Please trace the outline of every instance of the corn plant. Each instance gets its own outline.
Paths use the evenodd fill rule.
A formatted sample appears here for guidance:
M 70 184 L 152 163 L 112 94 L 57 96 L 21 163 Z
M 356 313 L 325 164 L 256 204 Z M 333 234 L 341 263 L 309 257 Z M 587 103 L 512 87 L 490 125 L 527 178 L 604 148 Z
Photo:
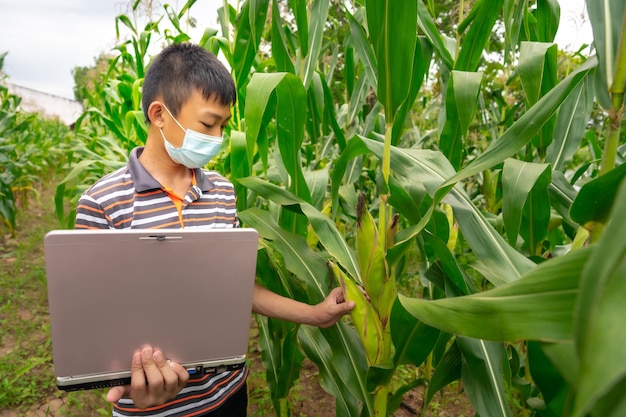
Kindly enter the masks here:
M 559 221 L 581 231 L 596 214 L 575 215 L 592 193 L 577 194 L 563 171 L 552 171 L 550 163 L 563 162 L 564 155 L 558 151 L 583 137 L 586 126 L 575 123 L 571 113 L 589 119 L 592 79 L 598 60 L 592 57 L 562 80 L 556 79 L 556 48 L 552 45 L 559 6 L 554 2 L 540 2 L 535 10 L 517 9 L 514 2 L 475 2 L 467 18 L 460 22 L 458 42 L 453 54 L 439 34 L 426 4 L 418 2 L 414 9 L 391 1 L 365 3 L 366 20 L 353 13 L 351 39 L 361 64 L 357 66 L 383 106 L 375 109 L 382 126 L 346 140 L 343 133 L 335 137 L 341 155 L 334 160 L 331 200 L 334 213 L 340 210 L 341 192 L 345 190 L 357 157 L 364 160 L 374 154 L 381 163 L 376 175 L 378 202 L 378 234 L 369 238 L 385 248 L 387 268 L 398 274 L 406 246 L 416 239 L 423 245 L 429 299 L 451 300 L 436 318 L 430 317 L 420 298 L 403 298 L 396 310 L 397 333 L 426 330 L 427 326 L 406 318 L 407 312 L 433 327 L 458 335 L 442 358 L 455 358 L 435 370 L 428 398 L 459 370 L 471 400 L 481 415 L 512 415 L 505 390 L 517 384 L 524 407 L 536 413 L 548 406 L 565 415 L 572 404 L 539 391 L 544 381 L 533 381 L 532 368 L 503 360 L 509 355 L 519 358 L 528 347 L 502 343 L 520 339 L 552 341 L 571 335 L 558 326 L 571 327 L 575 309 L 568 295 L 560 293 L 551 300 L 549 284 L 532 293 L 537 303 L 532 305 L 547 322 L 551 310 L 563 320 L 554 327 L 544 325 L 533 334 L 508 335 L 509 325 L 502 325 L 489 308 L 471 324 L 475 327 L 493 326 L 494 334 L 488 336 L 471 333 L 465 320 L 453 329 L 445 327 L 447 306 L 472 305 L 464 297 L 486 288 L 513 285 L 527 276 L 546 278 L 536 263 L 554 254 L 565 237 L 549 240 L 551 216 L 560 215 Z M 343 397 L 337 401 L 338 414 L 356 415 L 351 407 L 356 396 L 363 414 L 386 415 L 386 388 L 395 365 L 411 361 L 402 355 L 418 343 L 434 348 L 440 335 L 436 330 L 421 339 L 394 338 L 396 356 L 391 367 L 380 359 L 389 355 L 379 312 L 355 291 L 347 276 L 363 284 L 362 267 L 351 248 L 341 241 L 341 232 L 315 206 L 306 174 L 312 168 L 303 163 L 301 127 L 316 122 L 302 119 L 301 110 L 306 105 L 301 87 L 287 74 L 252 75 L 246 97 L 258 97 L 257 103 L 246 102 L 246 144 L 241 143 L 243 156 L 260 137 L 259 158 L 266 165 L 266 133 L 256 126 L 270 126 L 267 119 L 275 113 L 277 149 L 283 165 L 275 177 L 289 193 L 256 177 L 237 180 L 245 188 L 281 206 L 283 211 L 275 211 L 279 224 L 254 209 L 243 211 L 241 217 L 274 243 L 287 237 L 266 229 L 279 225 L 315 244 L 342 267 L 331 268 L 349 294 L 356 298 L 361 319 L 355 320 L 364 351 L 350 358 L 352 376 L 349 380 L 330 367 L 325 347 L 339 340 L 335 335 L 308 336 L 316 330 L 300 330 L 305 351 L 333 381 L 326 389 Z M 519 75 L 526 100 L 524 113 L 503 132 L 497 132 L 490 147 L 469 156 L 467 136 L 481 99 L 481 75 L 478 70 L 491 30 L 503 10 L 512 20 L 506 22 L 508 39 L 525 39 L 519 44 L 507 45 L 518 53 Z M 443 74 L 439 151 L 393 147 L 402 142 L 407 111 L 413 106 L 433 50 Z M 486 172 L 485 178 L 499 177 L 495 184 L 502 192 L 502 213 L 482 213 L 461 182 Z M 310 90 L 308 107 L 311 120 L 326 106 L 324 85 L 307 84 L 309 63 L 303 44 L 305 24 L 298 24 L 297 52 L 290 58 L 294 72 Z M 456 226 L 472 252 L 480 280 L 473 279 L 454 253 Z M 607 180 L 607 200 L 603 200 L 602 225 L 608 218 L 607 211 L 624 174 L 617 168 Z M 283 62 L 290 45 L 297 45 L 273 23 L 272 51 L 280 51 Z M 389 205 L 408 222 L 388 243 Z M 295 221 L 284 223 L 285 209 L 307 217 L 309 228 L 304 235 Z M 370 300 L 380 300 L 383 284 L 391 279 L 388 271 L 369 292 Z M 303 262 L 294 248 L 301 244 L 280 243 L 281 256 L 294 255 L 292 262 Z M 324 7 L 314 2 L 311 9 L 311 27 L 326 17 Z M 573 252 L 569 273 L 580 272 L 581 253 Z M 516 316 L 523 326 L 534 328 L 537 322 Z M 451 224 L 441 208 L 451 207 L 454 220 Z M 412 362 L 418 364 L 431 352 L 427 349 Z M 500 214 L 504 222 L 499 226 L 489 216 Z M 561 286 L 572 277 L 565 274 L 556 279 Z M 522 19 L 527 21 L 527 33 L 519 33 Z M 312 280 L 327 283 L 322 271 L 317 277 Z M 541 359 L 543 350 L 532 348 L 533 354 Z M 319 136 L 306 138 L 313 143 L 325 138 Z M 248 173 L 254 159 L 248 154 Z M 624 253 L 616 251 L 618 265 Z M 279 16 L 273 3 L 273 20 Z M 387 297 L 393 299 L 396 291 L 389 291 Z M 344 201 L 355 201 L 348 193 Z M 341 384 L 350 380 L 347 391 Z M 393 337 L 394 314 L 390 320 Z
M 29 198 L 36 197 L 42 180 L 49 180 L 62 173 L 60 167 L 64 161 L 72 139 L 71 129 L 58 120 L 49 120 L 40 114 L 23 112 L 19 107 L 21 97 L 9 93 L 5 85 L 0 85 L 0 218 L 9 231 L 14 234 L 17 228 L 16 219 L 16 212 L 21 208 L 27 208 Z

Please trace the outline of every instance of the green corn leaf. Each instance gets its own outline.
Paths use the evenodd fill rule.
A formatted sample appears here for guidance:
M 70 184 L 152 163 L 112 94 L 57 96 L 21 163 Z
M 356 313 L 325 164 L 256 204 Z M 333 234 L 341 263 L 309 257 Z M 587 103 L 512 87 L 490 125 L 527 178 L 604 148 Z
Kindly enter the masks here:
M 503 194 L 502 213 L 506 232 L 510 243 L 515 247 L 522 219 L 522 215 L 523 209 L 528 200 L 533 189 L 541 177 L 550 178 L 550 166 L 547 164 L 540 164 L 525 162 L 510 158 L 505 161 L 502 174 Z
M 309 33 L 307 11 L 307 4 L 306 0 L 289 0 L 288 3 L 294 15 L 296 22 L 298 41 L 301 53 L 301 56 L 308 56 L 309 40 Z M 274 0 L 275 7 L 277 7 L 278 1 Z
M 586 0 L 586 6 L 592 28 L 594 43 L 598 60 L 598 70 L 595 75 L 596 77 L 596 96 L 599 104 L 605 109 L 615 109 L 611 98 L 609 94 L 609 89 L 613 83 L 614 72 L 616 67 L 616 59 L 618 47 L 620 40 L 624 35 L 622 33 L 622 23 L 626 9 L 626 3 L 621 0 Z
M 459 225 L 470 246 L 484 265 L 487 273 L 486 278 L 497 285 L 515 280 L 533 267 L 534 263 L 530 261 L 505 242 L 503 238 L 483 216 L 464 190 L 460 186 L 453 188 L 443 200 L 452 206 Z M 454 170 L 446 159 L 441 153 L 426 150 L 406 149 L 391 147 L 391 163 L 397 176 L 405 177 L 409 182 L 418 182 L 424 186 L 430 195 L 434 195 L 439 187 Z M 382 159 L 383 148 L 380 142 L 364 138 L 360 138 L 370 151 Z M 405 239 L 412 237 L 423 228 L 429 218 L 425 217 L 408 232 Z
M 515 51 L 518 46 L 519 35 L 523 20 L 524 12 L 527 8 L 528 0 L 505 0 L 503 13 L 506 31 L 505 34 L 505 59 L 509 61 L 510 51 Z
M 552 142 L 547 149 L 546 157 L 546 161 L 551 163 L 555 170 L 563 170 L 568 162 L 579 148 L 582 139 L 585 133 L 590 116 L 593 108 L 594 94 L 594 90 L 592 77 L 586 77 L 572 92 L 565 100 L 559 110 L 554 131 L 554 137 Z
M 356 54 L 362 64 L 362 68 L 370 86 L 372 86 L 376 91 L 378 75 L 376 71 L 378 67 L 378 65 L 374 51 L 371 44 L 368 40 L 364 27 L 357 21 L 353 15 L 347 13 L 350 25 L 350 43 L 354 48 Z
M 310 249 L 304 237 L 289 232 L 281 228 L 268 211 L 255 208 L 250 208 L 239 213 L 239 217 L 247 227 L 255 228 L 263 238 L 271 241 L 278 252 L 282 255 L 286 268 L 296 276 L 303 284 L 307 291 L 310 303 L 318 303 L 322 301 L 331 285 L 326 265 L 326 261 L 317 253 Z M 332 283 L 334 287 L 339 283 Z
M 529 142 L 539 130 L 554 114 L 575 87 L 587 76 L 597 63 L 596 58 L 591 58 L 563 80 L 546 94 L 514 123 L 511 127 L 484 152 L 462 170 L 447 180 L 442 186 L 437 196 L 436 201 L 446 192 L 449 186 L 461 180 L 490 168 L 512 156 Z
M 378 99 L 384 106 L 386 120 L 392 125 L 395 119 L 396 111 L 407 98 L 411 84 L 397 81 L 406 78 L 406 74 L 412 74 L 417 32 L 417 1 L 404 2 L 393 0 L 366 0 L 367 19 L 369 33 L 378 63 L 378 76 L 377 93 Z
M 394 368 L 400 365 L 409 364 L 419 366 L 424 362 L 433 349 L 439 336 L 440 331 L 418 320 L 406 311 L 402 305 L 396 301 L 393 306 L 391 316 L 391 333 L 395 349 Z
M 558 29 L 560 17 L 560 8 L 558 0 L 537 0 L 537 7 L 535 11 L 535 16 L 537 20 L 538 40 L 545 42 L 553 42 Z
M 244 179 L 240 179 L 239 182 L 249 189 L 270 200 L 288 209 L 306 215 L 311 226 L 326 249 L 346 270 L 349 274 L 360 282 L 362 282 L 356 258 L 354 252 L 347 244 L 343 236 L 337 229 L 333 221 L 327 216 L 308 203 L 280 187 L 255 177 L 249 177 Z
M 452 164 L 455 169 L 458 169 L 462 164 L 465 152 L 465 146 L 463 140 L 469 130 L 469 126 L 474 117 L 482 78 L 482 73 L 476 73 L 453 70 L 448 83 L 446 97 L 446 113 L 445 123 L 442 132 L 439 146 L 441 150 Z
M 493 31 L 493 27 L 502 10 L 504 0 L 478 0 L 472 8 L 473 20 L 471 27 L 465 36 L 463 36 L 460 50 L 455 64 L 454 69 L 463 71 L 474 72 L 477 70 L 485 48 Z
M 576 345 L 580 363 L 580 370 L 577 380 L 577 394 L 573 416 L 579 417 L 586 416 L 595 406 L 606 407 L 611 401 L 616 409 L 626 401 L 622 395 L 617 402 L 613 402 L 612 391 L 626 378 L 626 351 L 623 347 L 626 342 L 626 334 L 623 330 L 623 319 L 626 315 L 626 305 L 623 301 L 623 296 L 626 292 L 626 241 L 626 181 L 623 180 L 611 211 L 611 216 L 606 229 L 582 273 L 581 290 L 576 311 Z M 619 414 L 609 413 L 603 415 L 617 416 Z
M 527 102 L 530 106 L 534 105 L 541 97 L 542 87 L 545 72 L 546 56 L 549 50 L 556 50 L 556 45 L 551 43 L 539 42 L 521 42 L 520 49 L 520 56 L 519 73 L 522 86 L 526 94 Z
M 539 177 L 528 195 L 525 203 L 523 207 L 520 235 L 524 240 L 528 248 L 528 252 L 532 255 L 541 255 L 543 248 L 542 244 L 548 232 L 548 228 L 551 214 L 551 210 L 548 191 L 548 186 L 551 180 L 551 171 L 547 168 L 543 174 Z
M 589 222 L 595 222 L 604 223 L 608 220 L 609 214 L 617 195 L 620 185 L 626 176 L 626 164 L 622 164 L 609 172 L 586 183 L 580 190 L 570 209 L 570 215 L 572 219 L 580 225 L 584 225 Z
M 330 2 L 327 0 L 314 0 L 309 21 L 309 37 L 310 44 L 305 58 L 303 71 L 301 75 L 305 88 L 308 89 L 312 80 L 321 53 L 324 33 L 324 26 L 327 20 L 329 6 Z
M 419 27 L 425 35 L 442 61 L 447 70 L 452 70 L 454 66 L 454 60 L 449 50 L 446 46 L 444 39 L 440 33 L 427 7 L 423 1 L 417 1 L 418 13 L 417 15 Z
M 310 200 L 310 195 L 302 171 L 302 163 L 300 155 L 301 146 L 304 139 L 304 127 L 306 119 L 306 91 L 300 79 L 294 75 L 287 73 L 275 89 L 277 101 L 276 106 L 277 140 L 280 151 L 280 155 L 285 167 L 291 178 L 291 188 L 294 193 L 305 200 Z
M 318 367 L 320 374 L 320 385 L 336 398 L 336 415 L 346 417 L 362 415 L 373 415 L 373 407 L 372 398 L 368 390 L 366 381 L 367 367 L 362 345 L 355 331 L 341 321 L 329 329 L 321 329 L 309 326 L 300 326 L 299 337 L 302 347 L 306 354 Z
M 572 204 L 576 197 L 578 192 L 569 182 L 562 172 L 558 171 L 552 171 L 552 181 L 548 187 L 549 195 L 552 207 L 555 209 L 570 226 L 574 226 L 574 223 L 569 216 L 569 212 Z
M 284 31 L 282 25 L 282 21 L 277 1 L 272 1 L 272 40 L 271 44 L 272 52 L 272 56 L 276 64 L 277 72 L 286 72 L 295 73 L 295 69 L 288 52 L 287 44 Z
M 245 133 L 239 131 L 231 130 L 229 137 L 230 139 L 230 177 L 233 182 L 238 197 L 236 204 L 239 211 L 244 210 L 247 206 L 247 194 L 245 190 L 237 181 L 238 178 L 246 177 L 250 175 L 250 167 L 248 164 L 249 159 L 247 153 L 247 146 Z
M 427 42 L 425 38 L 420 36 L 415 46 L 413 69 L 411 76 L 410 86 L 407 98 L 398 109 L 394 122 L 392 133 L 391 145 L 397 145 L 405 128 L 406 116 L 413 107 L 425 77 L 429 70 L 433 52 L 431 45 Z
M 487 291 L 466 296 L 434 300 L 430 301 L 399 296 L 400 302 L 412 315 L 430 325 L 444 331 L 478 339 L 498 341 L 512 341 L 522 339 L 552 341 L 571 341 L 573 337 L 573 312 L 579 290 L 578 283 L 581 272 L 591 253 L 591 248 L 578 250 L 540 264 L 518 280 Z
M 512 416 L 505 393 L 503 376 L 505 359 L 505 353 L 502 343 L 491 342 L 461 337 L 457 337 L 456 342 L 459 346 L 462 356 L 462 379 L 464 388 L 477 413 L 486 416 L 498 416 L 507 417 Z
M 445 352 L 440 361 L 438 362 L 428 386 L 427 393 L 424 405 L 424 409 L 425 409 L 436 393 L 443 389 L 447 385 L 461 378 L 461 366 L 462 358 L 460 349 L 457 343 L 455 342 L 450 344 L 449 348 Z
M 237 85 L 237 91 L 242 91 L 248 81 L 251 68 L 257 55 L 257 50 L 267 14 L 267 10 L 269 6 L 269 0 L 256 0 L 253 4 L 245 1 L 238 17 L 237 23 L 234 49 L 232 54 L 233 62 L 231 63 Z
M 566 415 L 566 407 L 571 389 L 564 379 L 562 375 L 542 349 L 542 342 L 527 342 L 527 348 L 528 366 L 534 383 L 539 387 L 543 399 L 546 405 L 546 410 L 556 416 L 561 415 Z

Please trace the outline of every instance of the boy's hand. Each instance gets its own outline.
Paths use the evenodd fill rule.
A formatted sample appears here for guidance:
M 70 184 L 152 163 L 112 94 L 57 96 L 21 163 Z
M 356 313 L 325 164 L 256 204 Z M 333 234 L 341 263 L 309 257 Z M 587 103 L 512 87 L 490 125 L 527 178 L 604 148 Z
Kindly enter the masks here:
M 131 385 L 112 387 L 107 394 L 107 402 L 117 402 L 123 397 L 128 397 L 133 400 L 134 406 L 141 409 L 164 404 L 175 397 L 185 385 L 189 378 L 188 372 L 179 364 L 167 361 L 160 350 L 153 350 L 149 345 L 133 355 L 131 370 Z
M 353 301 L 346 301 L 342 289 L 339 287 L 335 287 L 330 293 L 325 299 L 325 300 L 313 307 L 314 313 L 314 325 L 323 328 L 329 327 L 336 323 L 342 316 L 348 313 L 353 309 L 355 305 Z

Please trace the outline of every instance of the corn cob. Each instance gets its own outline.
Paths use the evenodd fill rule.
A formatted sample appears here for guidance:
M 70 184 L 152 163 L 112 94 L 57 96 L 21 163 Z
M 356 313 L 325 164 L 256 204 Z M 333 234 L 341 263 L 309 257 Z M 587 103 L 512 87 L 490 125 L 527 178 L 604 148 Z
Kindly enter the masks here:
M 359 193 L 357 207 L 356 255 L 364 286 L 366 291 L 373 303 L 375 309 L 379 312 L 379 302 L 383 283 L 387 275 L 387 264 L 385 258 L 385 251 L 384 242 L 379 242 L 379 235 L 373 218 L 367 209 L 364 196 Z
M 353 323 L 364 347 L 368 365 L 374 365 L 380 361 L 383 353 L 382 332 L 381 324 L 375 311 L 355 282 L 351 279 L 335 264 L 329 263 L 332 273 L 339 281 L 344 293 L 344 299 L 355 302 L 355 307 L 351 310 L 350 315 Z

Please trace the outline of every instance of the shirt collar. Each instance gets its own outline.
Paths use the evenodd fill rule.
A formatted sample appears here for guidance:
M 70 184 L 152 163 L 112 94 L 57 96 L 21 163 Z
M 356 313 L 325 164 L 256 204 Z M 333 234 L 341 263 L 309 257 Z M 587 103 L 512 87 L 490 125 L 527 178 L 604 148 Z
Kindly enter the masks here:
M 137 147 L 132 150 L 129 157 L 128 166 L 135 188 L 137 192 L 145 192 L 158 189 L 162 189 L 162 185 L 148 172 L 138 159 L 144 150 L 144 147 Z M 216 186 L 207 177 L 201 168 L 194 169 L 194 176 L 198 187 L 204 192 L 209 191 Z

